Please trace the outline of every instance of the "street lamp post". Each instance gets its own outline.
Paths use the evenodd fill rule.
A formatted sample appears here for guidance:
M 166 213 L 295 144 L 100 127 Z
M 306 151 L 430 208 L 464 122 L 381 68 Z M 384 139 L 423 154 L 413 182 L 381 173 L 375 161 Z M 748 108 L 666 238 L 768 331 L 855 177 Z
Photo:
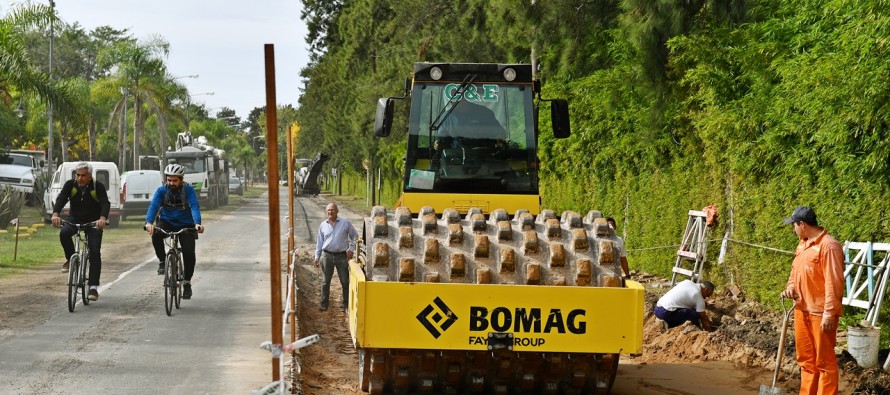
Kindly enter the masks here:
M 48 125 L 48 138 L 47 155 L 48 163 L 50 163 L 50 171 L 54 171 L 53 165 L 53 106 L 52 101 L 49 101 L 47 109 Z M 52 16 L 50 26 L 49 58 L 49 80 L 52 81 L 53 77 L 53 54 L 54 40 L 55 4 L 54 0 L 48 0 L 51 8 Z
M 187 95 L 186 112 L 186 133 L 190 133 L 190 115 L 191 97 L 204 95 L 213 96 L 216 92 L 205 92 L 201 93 Z
M 122 172 L 126 172 L 126 162 L 127 158 L 126 151 L 127 146 L 126 141 L 128 129 L 127 119 L 128 103 L 128 88 L 124 86 L 120 88 L 124 101 L 122 119 L 122 123 L 123 137 L 121 145 L 120 164 L 121 162 Z M 134 148 L 135 146 L 135 138 L 134 140 Z

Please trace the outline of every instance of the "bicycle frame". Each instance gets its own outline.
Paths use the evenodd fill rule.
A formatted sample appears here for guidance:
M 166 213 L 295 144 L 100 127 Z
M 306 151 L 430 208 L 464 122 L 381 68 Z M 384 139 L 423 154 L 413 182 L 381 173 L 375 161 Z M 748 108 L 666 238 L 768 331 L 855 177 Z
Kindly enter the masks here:
M 173 232 L 167 231 L 163 228 L 155 227 L 155 231 L 158 231 L 165 235 L 170 237 L 164 239 L 164 242 L 167 248 L 167 254 L 169 254 L 172 250 L 181 260 L 182 256 L 179 246 L 179 239 L 181 234 L 188 231 L 194 231 L 196 228 L 183 228 L 177 231 Z
M 62 220 L 63 224 L 67 224 L 75 227 L 75 251 L 69 260 L 68 295 L 68 306 L 69 312 L 73 312 L 76 306 L 77 290 L 79 287 L 81 291 L 81 299 L 84 305 L 89 305 L 88 292 L 88 278 L 90 262 L 89 261 L 89 251 L 88 236 L 84 233 L 85 229 L 96 227 L 96 221 L 82 224 L 77 224 L 66 220 Z
M 187 231 L 194 231 L 194 228 L 184 228 L 174 232 L 171 232 L 155 226 L 154 230 L 170 237 L 163 240 L 167 248 L 165 258 L 164 286 L 165 294 L 165 309 L 168 316 L 172 315 L 173 305 L 175 305 L 179 310 L 182 296 L 182 286 L 184 281 L 182 255 L 179 246 L 179 242 L 180 234 Z

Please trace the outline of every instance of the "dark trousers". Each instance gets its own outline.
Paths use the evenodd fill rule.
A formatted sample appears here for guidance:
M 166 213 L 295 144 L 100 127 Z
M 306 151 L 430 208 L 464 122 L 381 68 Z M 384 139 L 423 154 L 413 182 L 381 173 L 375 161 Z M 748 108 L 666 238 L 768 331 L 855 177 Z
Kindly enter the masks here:
M 347 308 L 348 304 L 349 288 L 349 274 L 348 269 L 347 256 L 345 252 L 341 253 L 331 253 L 323 252 L 320 261 L 321 268 L 324 276 L 324 280 L 321 292 L 321 308 L 327 308 L 329 304 L 329 298 L 330 286 L 333 275 L 334 269 L 336 269 L 342 288 L 342 292 L 343 308 Z
M 185 232 L 179 235 L 179 244 L 182 255 L 184 267 L 184 280 L 190 281 L 194 273 L 196 264 L 195 243 L 195 234 L 191 232 Z M 159 232 L 154 232 L 152 236 L 152 243 L 160 263 L 165 261 L 166 253 L 164 239 L 170 237 Z M 167 231 L 172 232 L 180 230 L 182 228 L 176 228 L 158 219 L 156 227 L 159 227 Z
M 101 269 L 102 265 L 101 256 L 101 245 L 103 232 L 95 228 L 88 228 L 83 230 L 87 237 L 87 242 L 89 250 L 89 255 L 90 267 L 88 275 L 88 286 L 98 286 L 100 282 Z M 67 262 L 75 251 L 75 247 L 73 237 L 76 233 L 75 227 L 66 223 L 60 229 L 60 240 Z
M 699 314 L 695 309 L 683 308 L 679 308 L 673 311 L 667 310 L 660 306 L 656 306 L 654 312 L 654 313 L 657 318 L 661 319 L 667 323 L 669 328 L 672 328 L 681 325 L 687 321 L 692 321 L 695 325 L 700 326 L 699 319 Z

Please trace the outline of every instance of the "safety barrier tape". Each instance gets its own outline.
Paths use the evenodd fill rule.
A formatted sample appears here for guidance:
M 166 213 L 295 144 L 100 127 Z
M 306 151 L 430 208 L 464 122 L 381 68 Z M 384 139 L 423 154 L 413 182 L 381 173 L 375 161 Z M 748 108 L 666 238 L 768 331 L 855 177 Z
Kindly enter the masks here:
M 737 243 L 745 245 L 764 249 L 776 252 L 792 255 L 795 253 L 792 251 L 783 250 L 758 244 L 743 241 L 729 238 L 727 240 Z M 642 251 L 662 249 L 676 249 L 682 246 L 681 244 L 671 244 L 662 246 L 628 249 L 627 248 L 627 252 Z M 710 239 L 705 242 L 714 242 L 721 241 L 724 239 Z

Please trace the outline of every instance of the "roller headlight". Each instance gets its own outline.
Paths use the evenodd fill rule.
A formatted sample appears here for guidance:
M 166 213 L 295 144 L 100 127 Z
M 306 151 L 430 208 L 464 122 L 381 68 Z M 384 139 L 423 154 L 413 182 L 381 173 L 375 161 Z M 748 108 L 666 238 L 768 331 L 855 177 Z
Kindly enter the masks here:
M 441 79 L 443 74 L 442 70 L 438 67 L 432 67 L 430 70 L 430 75 L 433 80 L 439 80 Z
M 515 80 L 516 78 L 516 71 L 512 68 L 507 68 L 503 71 L 503 75 L 506 80 L 511 82 Z

